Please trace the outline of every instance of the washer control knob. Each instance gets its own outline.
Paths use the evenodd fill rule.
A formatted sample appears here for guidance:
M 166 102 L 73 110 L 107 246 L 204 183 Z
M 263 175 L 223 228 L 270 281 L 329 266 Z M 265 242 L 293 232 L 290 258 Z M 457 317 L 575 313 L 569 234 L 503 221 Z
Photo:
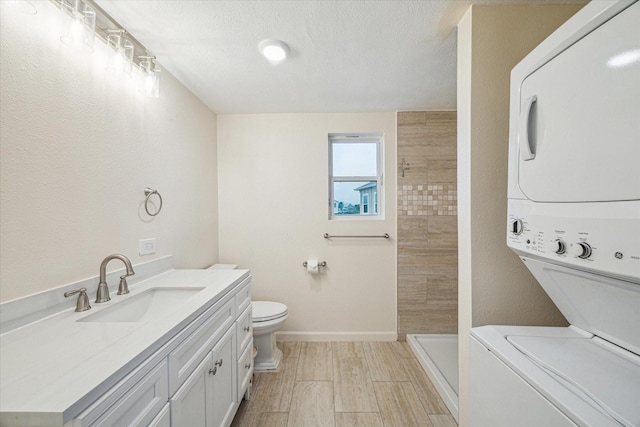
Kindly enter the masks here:
M 564 241 L 560 239 L 557 239 L 549 245 L 549 249 L 555 253 L 558 254 L 562 254 L 566 253 L 566 245 Z
M 571 246 L 571 254 L 574 256 L 582 259 L 586 259 L 590 257 L 592 253 L 592 249 L 590 245 L 588 243 L 584 242 L 579 242 L 581 243 L 576 243 Z
M 523 230 L 523 223 L 521 219 L 516 219 L 510 223 L 510 230 L 512 234 L 518 235 L 522 234 Z

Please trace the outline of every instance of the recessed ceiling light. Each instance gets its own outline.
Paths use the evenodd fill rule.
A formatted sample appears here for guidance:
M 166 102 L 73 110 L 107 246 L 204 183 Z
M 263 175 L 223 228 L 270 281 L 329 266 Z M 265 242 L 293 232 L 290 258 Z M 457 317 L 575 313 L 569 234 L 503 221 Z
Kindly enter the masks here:
M 269 62 L 273 64 L 277 64 L 285 60 L 289 53 L 289 48 L 287 44 L 279 40 L 269 39 L 265 39 L 259 43 L 258 48 L 261 53 Z

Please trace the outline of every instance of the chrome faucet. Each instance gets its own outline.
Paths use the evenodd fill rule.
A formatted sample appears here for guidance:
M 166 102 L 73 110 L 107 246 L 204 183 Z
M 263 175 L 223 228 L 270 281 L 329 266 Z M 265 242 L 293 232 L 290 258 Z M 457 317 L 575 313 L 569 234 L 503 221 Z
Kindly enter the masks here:
M 121 276 L 120 287 L 119 285 L 118 295 L 129 293 L 126 281 L 126 277 L 131 276 L 135 274 L 130 261 L 126 256 L 119 254 L 114 254 L 106 257 L 102 262 L 100 266 L 100 276 L 95 303 L 100 303 L 110 301 L 108 286 L 106 280 L 106 269 L 108 262 L 114 259 L 119 259 L 125 264 L 126 270 L 126 275 Z

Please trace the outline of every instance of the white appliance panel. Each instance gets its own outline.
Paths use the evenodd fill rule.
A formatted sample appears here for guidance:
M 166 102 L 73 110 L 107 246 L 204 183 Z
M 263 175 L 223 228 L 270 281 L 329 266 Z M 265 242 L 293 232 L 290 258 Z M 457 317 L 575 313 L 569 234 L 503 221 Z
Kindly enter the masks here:
M 640 284 L 621 281 L 578 271 L 547 263 L 523 258 L 527 267 L 533 274 L 556 305 L 571 324 L 605 339 L 640 355 Z
M 640 283 L 640 201 L 597 203 L 532 203 L 526 200 L 510 199 L 508 203 L 507 245 L 521 256 L 535 258 L 570 267 L 632 282 Z M 588 254 L 576 253 L 582 244 L 590 249 Z
M 518 185 L 527 199 L 540 202 L 574 202 L 640 200 L 640 3 L 635 3 L 594 30 L 528 76 L 520 86 L 520 116 L 518 124 Z
M 482 326 L 471 329 L 469 381 L 469 425 L 486 426 L 640 426 L 640 237 L 640 1 L 621 0 L 609 2 L 590 2 L 512 69 L 510 127 L 507 243 L 520 257 L 570 323 L 569 327 Z
M 640 398 L 640 357 L 624 351 L 612 351 L 611 345 L 597 338 L 591 339 L 524 336 L 507 336 L 508 341 L 543 370 L 583 399 L 592 403 L 622 425 L 640 426 L 640 412 L 638 405 Z
M 621 349 L 611 349 L 612 345 L 574 327 L 485 326 L 472 328 L 470 341 L 469 392 L 469 426 L 535 427 L 542 426 L 563 426 L 604 427 L 637 426 L 640 419 L 640 408 L 637 404 L 637 379 L 640 374 L 640 364 L 638 356 Z M 590 379 L 591 371 L 601 369 Z M 599 375 L 600 386 L 594 383 Z M 567 364 L 576 365 L 567 369 Z M 601 367 L 593 368 L 594 364 Z
M 523 425 L 524 420 L 531 426 L 560 427 L 573 427 L 577 425 L 533 388 L 522 378 L 514 373 L 490 351 L 472 337 L 470 343 L 469 366 L 470 364 L 468 411 L 468 427 L 512 427 L 518 425 Z

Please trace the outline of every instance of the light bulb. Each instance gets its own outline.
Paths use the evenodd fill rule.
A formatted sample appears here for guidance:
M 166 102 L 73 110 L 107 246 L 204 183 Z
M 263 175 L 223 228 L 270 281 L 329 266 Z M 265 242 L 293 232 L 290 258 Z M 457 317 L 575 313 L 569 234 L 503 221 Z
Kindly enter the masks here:
M 73 16 L 70 25 L 70 35 L 73 43 L 82 43 L 83 33 L 83 27 L 82 18 L 79 16 Z
M 268 59 L 272 61 L 281 61 L 286 58 L 286 54 L 285 52 L 281 47 L 277 46 L 268 46 L 263 49 L 263 55 Z
M 78 49 L 84 49 L 91 52 L 93 51 L 93 44 L 95 36 L 95 30 L 96 12 L 89 6 L 80 2 L 79 0 L 63 0 L 61 3 L 61 9 L 67 20 L 64 32 L 60 37 L 61 41 L 71 47 Z

